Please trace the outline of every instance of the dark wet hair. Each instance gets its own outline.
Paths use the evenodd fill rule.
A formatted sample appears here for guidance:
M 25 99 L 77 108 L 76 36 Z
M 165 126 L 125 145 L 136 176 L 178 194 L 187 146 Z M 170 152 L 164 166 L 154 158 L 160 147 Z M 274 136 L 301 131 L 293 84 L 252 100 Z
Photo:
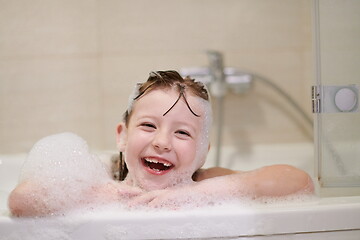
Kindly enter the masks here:
M 162 71 L 150 72 L 149 77 L 146 82 L 138 84 L 138 93 L 133 100 L 136 101 L 149 92 L 156 89 L 168 89 L 172 88 L 176 86 L 179 93 L 179 97 L 170 109 L 162 115 L 166 115 L 176 104 L 181 97 L 183 97 L 190 111 L 196 116 L 198 116 L 191 108 L 188 103 L 185 96 L 185 91 L 188 91 L 194 95 L 199 97 L 205 100 L 209 101 L 209 96 L 207 91 L 203 83 L 195 81 L 195 80 L 188 77 L 183 78 L 177 71 L 171 70 L 166 71 Z M 132 109 L 127 109 L 124 115 L 123 119 L 126 125 L 127 125 L 130 119 Z

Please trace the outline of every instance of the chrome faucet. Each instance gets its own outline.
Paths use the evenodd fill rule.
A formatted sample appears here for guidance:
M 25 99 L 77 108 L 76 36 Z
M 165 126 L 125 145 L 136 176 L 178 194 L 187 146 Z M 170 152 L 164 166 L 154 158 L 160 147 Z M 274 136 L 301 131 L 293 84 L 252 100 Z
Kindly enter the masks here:
M 215 97 L 222 97 L 225 95 L 227 88 L 226 83 L 226 79 L 224 71 L 223 57 L 221 53 L 216 51 L 207 51 L 207 53 L 209 60 L 209 72 L 211 79 L 210 87 L 211 91 Z

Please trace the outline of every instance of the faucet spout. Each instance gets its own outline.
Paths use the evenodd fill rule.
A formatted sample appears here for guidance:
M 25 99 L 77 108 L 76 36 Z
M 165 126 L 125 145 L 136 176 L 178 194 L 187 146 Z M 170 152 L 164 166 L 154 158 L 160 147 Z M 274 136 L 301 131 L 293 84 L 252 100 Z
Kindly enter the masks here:
M 217 51 L 207 51 L 207 53 L 209 60 L 209 64 L 210 72 L 214 79 L 212 80 L 216 81 L 220 81 L 225 82 L 225 77 L 223 69 L 224 69 L 223 61 L 223 57 L 221 53 Z
M 207 51 L 207 53 L 209 60 L 209 72 L 211 76 L 212 79 L 210 87 L 211 92 L 217 97 L 222 97 L 225 95 L 226 91 L 226 80 L 225 76 L 224 71 L 223 57 L 221 53 L 217 51 L 214 51 L 210 50 L 212 51 Z

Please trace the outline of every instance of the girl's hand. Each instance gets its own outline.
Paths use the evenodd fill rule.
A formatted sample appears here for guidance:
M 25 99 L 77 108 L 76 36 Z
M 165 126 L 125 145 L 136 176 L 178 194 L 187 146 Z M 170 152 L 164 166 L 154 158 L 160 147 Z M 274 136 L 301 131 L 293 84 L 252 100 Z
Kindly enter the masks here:
M 183 208 L 204 206 L 212 203 L 216 197 L 211 190 L 197 183 L 191 183 L 191 184 L 159 190 L 152 191 L 144 193 L 140 195 L 136 196 L 129 200 L 128 205 L 131 208 L 143 207 L 156 208 L 175 210 Z
M 122 202 L 126 202 L 130 199 L 143 193 L 143 192 L 144 191 L 137 187 L 130 186 L 122 182 L 113 181 L 109 181 L 108 183 L 91 187 L 91 189 L 86 193 L 87 197 L 96 203 Z

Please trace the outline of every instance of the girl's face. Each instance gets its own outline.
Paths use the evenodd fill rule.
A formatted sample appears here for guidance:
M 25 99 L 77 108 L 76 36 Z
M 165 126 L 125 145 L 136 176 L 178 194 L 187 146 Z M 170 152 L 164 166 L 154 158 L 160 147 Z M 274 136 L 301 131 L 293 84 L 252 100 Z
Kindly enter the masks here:
M 163 115 L 174 103 L 179 96 L 179 92 L 172 89 L 156 89 L 148 93 L 136 101 L 132 111 L 129 123 L 127 129 L 123 123 L 118 126 L 118 142 L 121 151 L 125 152 L 125 159 L 129 172 L 126 179 L 129 183 L 140 187 L 146 190 L 151 190 L 162 189 L 182 183 L 190 182 L 192 175 L 200 166 L 204 159 L 199 159 L 198 149 L 201 142 L 205 114 L 203 102 L 197 97 L 186 92 L 186 98 L 193 111 L 201 117 L 198 117 L 191 113 L 183 98 L 164 116 Z

